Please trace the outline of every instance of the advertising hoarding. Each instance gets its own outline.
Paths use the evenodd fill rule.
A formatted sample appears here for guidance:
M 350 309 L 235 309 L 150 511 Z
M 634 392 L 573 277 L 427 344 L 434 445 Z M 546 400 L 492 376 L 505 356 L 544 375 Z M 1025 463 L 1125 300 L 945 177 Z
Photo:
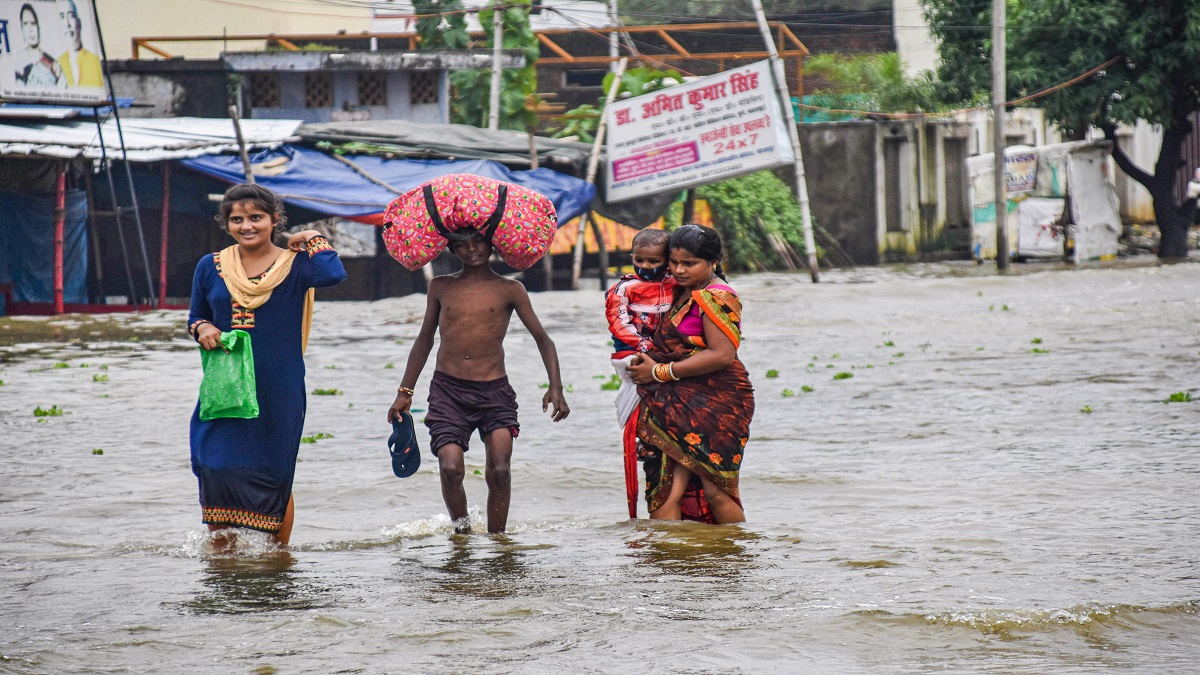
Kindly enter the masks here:
M 0 97 L 7 100 L 80 105 L 100 104 L 109 101 L 101 64 L 98 28 L 92 5 L 88 0 L 0 0 Z
M 614 102 L 606 108 L 608 202 L 618 202 L 658 193 L 676 191 L 792 163 L 794 158 L 786 126 L 791 115 L 784 118 L 772 83 L 769 60 L 757 63 L 629 99 Z

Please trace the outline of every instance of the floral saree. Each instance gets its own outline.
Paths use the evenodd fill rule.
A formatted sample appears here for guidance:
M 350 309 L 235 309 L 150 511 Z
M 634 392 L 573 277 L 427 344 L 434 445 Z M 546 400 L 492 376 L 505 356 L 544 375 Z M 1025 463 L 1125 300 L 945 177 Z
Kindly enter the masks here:
M 670 494 L 675 463 L 680 463 L 693 473 L 692 483 L 684 497 L 684 519 L 712 521 L 706 501 L 697 489 L 702 475 L 739 503 L 738 477 L 754 408 L 753 388 L 744 365 L 737 359 L 728 367 L 708 374 L 639 387 L 643 403 L 637 430 L 646 477 L 646 502 L 651 513 L 660 508 Z M 706 348 L 704 334 L 692 335 L 679 330 L 695 306 L 739 346 L 741 341 L 740 323 L 741 303 L 732 289 L 714 283 L 707 288 L 695 291 L 671 311 L 655 333 L 652 357 L 661 362 L 680 361 Z

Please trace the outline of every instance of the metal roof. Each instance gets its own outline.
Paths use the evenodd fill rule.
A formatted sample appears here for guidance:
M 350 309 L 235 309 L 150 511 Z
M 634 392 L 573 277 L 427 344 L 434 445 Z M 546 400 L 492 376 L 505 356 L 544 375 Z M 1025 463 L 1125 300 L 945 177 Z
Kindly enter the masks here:
M 121 124 L 128 159 L 135 162 L 154 162 L 236 151 L 238 147 L 232 122 L 228 119 L 181 117 L 122 119 Z M 101 159 L 100 134 L 94 119 L 32 120 L 0 119 L 0 157 L 17 155 L 69 159 L 78 158 Z M 274 119 L 241 120 L 242 133 L 248 147 L 261 148 L 277 147 L 294 136 L 302 121 Z M 106 152 L 109 158 L 121 159 L 121 144 L 115 120 L 109 118 L 101 127 Z

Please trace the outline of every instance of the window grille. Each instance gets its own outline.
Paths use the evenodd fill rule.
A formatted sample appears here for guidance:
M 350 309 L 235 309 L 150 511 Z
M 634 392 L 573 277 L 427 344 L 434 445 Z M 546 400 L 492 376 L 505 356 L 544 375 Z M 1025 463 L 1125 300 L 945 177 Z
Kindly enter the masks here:
M 438 102 L 439 82 L 438 72 L 428 71 L 410 72 L 410 104 L 429 104 Z
M 333 106 L 334 98 L 333 73 L 321 72 L 310 72 L 305 74 L 305 107 L 310 108 L 329 108 Z
M 250 107 L 255 108 L 276 108 L 281 106 L 280 84 L 278 74 L 271 72 L 251 73 L 249 79 Z
M 358 101 L 360 106 L 387 106 L 387 82 L 386 73 L 380 72 L 367 71 L 358 73 Z

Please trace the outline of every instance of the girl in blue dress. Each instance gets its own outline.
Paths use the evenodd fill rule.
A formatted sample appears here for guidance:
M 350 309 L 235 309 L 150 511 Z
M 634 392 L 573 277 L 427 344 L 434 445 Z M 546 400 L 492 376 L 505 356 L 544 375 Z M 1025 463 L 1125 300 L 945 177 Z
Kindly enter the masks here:
M 241 184 L 228 189 L 221 204 L 217 222 L 237 243 L 199 260 L 194 275 L 188 331 L 204 350 L 217 349 L 222 331 L 246 330 L 251 336 L 260 415 L 255 419 L 221 418 L 201 421 L 198 404 L 192 416 L 190 437 L 192 469 L 198 479 L 203 521 L 213 531 L 231 527 L 249 528 L 272 534 L 280 545 L 288 545 L 293 521 L 292 485 L 306 408 L 304 353 L 312 314 L 313 288 L 337 285 L 347 277 L 343 265 L 326 238 L 313 229 L 289 235 L 286 249 L 273 244 L 272 234 L 285 223 L 282 200 L 270 190 L 256 185 Z M 219 550 L 229 546 L 228 538 L 217 536 L 213 545 Z

